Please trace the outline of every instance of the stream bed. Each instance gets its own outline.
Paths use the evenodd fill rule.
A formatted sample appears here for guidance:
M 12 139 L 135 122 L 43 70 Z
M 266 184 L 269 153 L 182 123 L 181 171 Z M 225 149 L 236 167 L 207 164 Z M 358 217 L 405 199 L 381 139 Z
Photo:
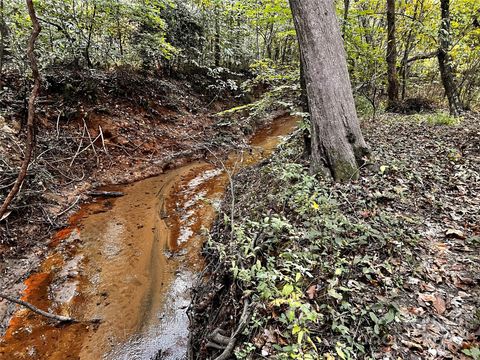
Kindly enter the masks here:
M 197 275 L 204 267 L 200 252 L 206 233 L 211 226 L 224 193 L 229 185 L 229 178 L 225 169 L 231 174 L 243 167 L 254 164 L 269 156 L 284 136 L 292 132 L 298 122 L 296 118 L 287 116 L 278 119 L 269 127 L 258 131 L 250 141 L 250 149 L 233 153 L 222 164 L 214 157 L 211 162 L 193 162 L 155 177 L 124 186 L 115 186 L 108 189 L 123 192 L 124 196 L 114 199 L 101 199 L 83 206 L 70 220 L 71 226 L 57 233 L 51 241 L 52 252 L 36 272 L 25 281 L 22 299 L 44 310 L 82 320 L 78 323 L 58 325 L 22 308 L 17 309 L 0 341 L 0 360 L 27 359 L 57 360 L 76 359 L 87 360 L 112 359 L 119 360 L 184 359 L 187 349 L 189 321 L 186 313 L 190 300 L 190 290 Z M 101 320 L 97 322 L 83 321 L 96 319 Z

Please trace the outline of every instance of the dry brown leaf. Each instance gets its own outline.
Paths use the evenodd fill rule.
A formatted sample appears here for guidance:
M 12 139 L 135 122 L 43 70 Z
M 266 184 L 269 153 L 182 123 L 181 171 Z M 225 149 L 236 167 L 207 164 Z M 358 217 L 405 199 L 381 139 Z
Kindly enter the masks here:
M 445 232 L 446 237 L 451 238 L 461 239 L 465 239 L 466 237 L 464 233 L 460 230 L 454 229 L 447 229 Z
M 414 315 L 420 316 L 424 314 L 425 312 L 425 310 L 421 307 L 411 307 L 407 308 L 407 310 L 408 312 Z
M 438 296 L 436 296 L 434 302 L 433 300 L 433 305 L 437 313 L 441 315 L 446 311 L 446 304 L 442 297 Z
M 309 299 L 312 300 L 316 297 L 317 291 L 317 286 L 315 285 L 313 285 L 309 287 L 306 293 L 307 293 Z
M 403 344 L 409 348 L 413 349 L 422 350 L 424 350 L 423 349 L 422 345 L 411 341 L 401 340 L 402 344 Z
M 424 302 L 429 302 L 433 303 L 435 301 L 436 297 L 433 295 L 432 294 L 420 293 L 418 296 L 418 298 Z
M 426 283 L 422 282 L 420 285 L 420 286 L 422 290 L 431 292 L 435 291 L 436 288 L 430 283 Z

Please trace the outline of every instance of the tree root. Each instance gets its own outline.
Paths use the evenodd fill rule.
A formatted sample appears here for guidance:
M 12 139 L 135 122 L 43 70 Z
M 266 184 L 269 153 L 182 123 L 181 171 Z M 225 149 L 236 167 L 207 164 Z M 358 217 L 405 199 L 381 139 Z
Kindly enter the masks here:
M 212 348 L 219 350 L 223 350 L 222 354 L 215 358 L 215 360 L 226 360 L 231 357 L 232 353 L 234 349 L 239 335 L 243 332 L 249 321 L 251 316 L 250 303 L 248 300 L 245 300 L 244 306 L 242 314 L 238 325 L 236 329 L 230 338 L 221 334 L 225 332 L 221 329 L 217 328 L 213 332 L 209 337 L 210 341 L 206 345 L 207 347 Z
M 33 312 L 49 319 L 57 321 L 63 323 L 65 323 L 80 322 L 72 318 L 58 315 L 46 312 L 42 310 L 27 302 L 17 299 L 14 298 L 4 294 L 0 293 L 0 299 L 3 299 L 14 303 L 27 308 Z

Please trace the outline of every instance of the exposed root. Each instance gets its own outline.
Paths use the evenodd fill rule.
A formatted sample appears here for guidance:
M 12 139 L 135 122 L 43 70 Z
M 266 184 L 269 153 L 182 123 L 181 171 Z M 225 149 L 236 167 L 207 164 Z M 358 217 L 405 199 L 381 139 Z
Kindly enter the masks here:
M 209 337 L 211 341 L 207 343 L 207 347 L 224 350 L 221 355 L 215 358 L 215 360 L 225 360 L 231 357 L 233 351 L 235 347 L 238 337 L 243 331 L 248 324 L 251 314 L 250 304 L 249 300 L 245 300 L 243 311 L 238 325 L 236 329 L 230 338 L 224 336 L 219 333 L 224 332 L 220 328 L 215 329 L 211 336 Z

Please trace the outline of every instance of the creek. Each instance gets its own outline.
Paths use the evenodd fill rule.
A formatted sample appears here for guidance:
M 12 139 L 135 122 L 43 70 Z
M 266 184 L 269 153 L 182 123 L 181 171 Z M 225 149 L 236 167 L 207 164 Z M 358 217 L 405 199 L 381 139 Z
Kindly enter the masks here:
M 251 139 L 249 149 L 232 153 L 219 167 L 219 160 L 190 163 L 157 176 L 128 185 L 109 187 L 108 191 L 120 191 L 125 195 L 115 199 L 100 199 L 84 206 L 70 220 L 71 226 L 57 233 L 51 241 L 52 253 L 25 282 L 22 299 L 42 309 L 83 320 L 101 319 L 100 323 L 84 322 L 60 325 L 53 323 L 25 309 L 19 308 L 12 317 L 4 336 L 0 338 L 0 360 L 29 359 L 55 360 L 78 359 L 84 360 L 113 359 L 117 360 L 184 359 L 188 343 L 188 324 L 187 309 L 190 302 L 189 290 L 204 266 L 201 250 L 206 234 L 213 222 L 225 191 L 230 185 L 228 173 L 233 173 L 244 167 L 257 163 L 270 155 L 282 138 L 293 131 L 299 119 L 288 116 L 275 120 L 269 127 L 259 130 Z

